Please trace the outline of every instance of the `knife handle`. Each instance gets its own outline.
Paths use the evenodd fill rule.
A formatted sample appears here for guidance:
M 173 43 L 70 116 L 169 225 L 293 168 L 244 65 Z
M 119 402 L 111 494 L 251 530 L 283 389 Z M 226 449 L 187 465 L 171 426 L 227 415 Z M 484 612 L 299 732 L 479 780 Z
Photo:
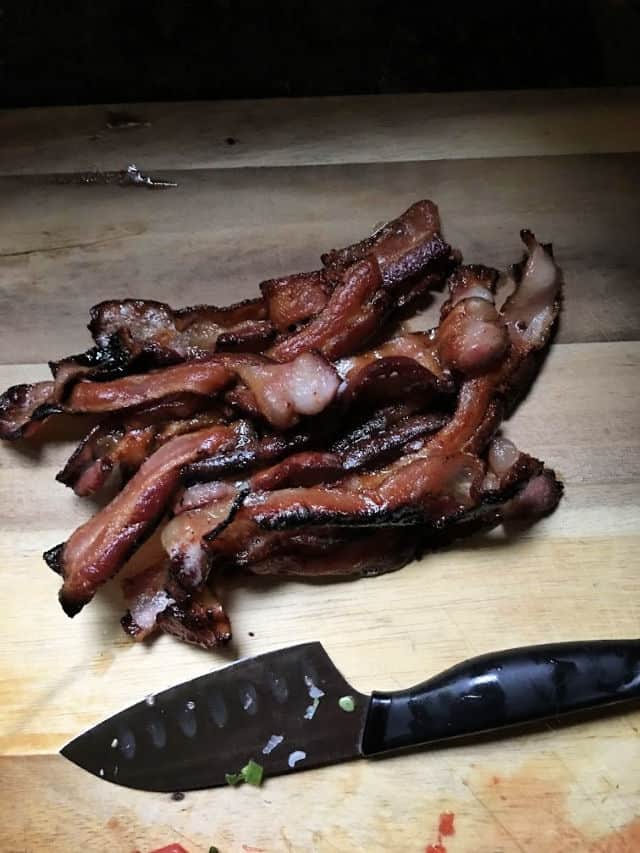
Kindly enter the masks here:
M 629 699 L 640 698 L 640 640 L 614 640 L 561 643 L 533 646 L 486 654 L 463 662 L 408 690 L 389 693 L 373 692 L 362 739 L 362 753 L 366 755 L 493 730 Z

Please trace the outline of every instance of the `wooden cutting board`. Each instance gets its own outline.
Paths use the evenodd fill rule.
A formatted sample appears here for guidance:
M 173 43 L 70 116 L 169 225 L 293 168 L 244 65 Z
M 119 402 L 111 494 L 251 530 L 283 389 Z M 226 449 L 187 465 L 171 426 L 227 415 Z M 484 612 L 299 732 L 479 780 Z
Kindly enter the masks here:
M 76 733 L 143 695 L 243 656 L 318 638 L 357 689 L 406 687 L 466 657 L 502 647 L 552 641 L 640 635 L 640 252 L 640 90 L 540 92 L 121 107 L 144 123 L 118 131 L 105 128 L 107 107 L 0 112 L 0 387 L 46 376 L 45 360 L 87 347 L 87 309 L 102 298 L 138 295 L 179 304 L 230 301 L 254 294 L 260 279 L 317 265 L 320 251 L 353 240 L 423 196 L 439 202 L 447 237 L 471 261 L 503 265 L 519 257 L 518 230 L 525 225 L 553 244 L 567 281 L 565 308 L 556 342 L 532 393 L 504 429 L 522 448 L 545 459 L 565 480 L 566 496 L 554 516 L 514 537 L 496 532 L 428 557 L 392 575 L 354 582 L 308 583 L 242 577 L 224 592 L 234 627 L 234 644 L 227 651 L 206 653 L 163 637 L 148 646 L 130 644 L 118 625 L 121 605 L 115 584 L 71 622 L 55 601 L 59 579 L 45 568 L 40 552 L 64 539 L 93 510 L 53 479 L 80 433 L 74 425 L 52 425 L 44 442 L 0 447 L 0 562 L 3 626 L 0 636 L 0 819 L 2 851 L 146 851 L 177 840 L 191 853 L 251 851 L 426 851 L 469 853 L 555 852 L 628 853 L 640 850 L 640 711 L 631 710 L 570 727 L 550 725 L 543 732 L 368 763 L 360 762 L 269 781 L 263 787 L 190 793 L 182 800 L 110 786 L 76 769 L 56 753 Z M 178 181 L 178 189 L 156 192 L 80 180 L 81 171 L 124 168 L 130 162 Z M 453 812 L 455 834 L 439 836 L 440 814 Z

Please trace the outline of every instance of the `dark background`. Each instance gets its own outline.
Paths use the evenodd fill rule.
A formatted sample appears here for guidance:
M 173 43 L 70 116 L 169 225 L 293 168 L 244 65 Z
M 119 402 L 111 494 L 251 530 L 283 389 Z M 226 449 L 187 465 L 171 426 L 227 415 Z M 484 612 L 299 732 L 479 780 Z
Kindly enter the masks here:
M 31 0 L 0 0 L 0 106 L 13 106 L 148 101 L 545 87 L 640 84 L 640 2 L 636 0 L 529 0 L 525 2 L 397 2 L 386 0 L 332 2 L 215 0 L 205 3 L 162 0 L 147 4 L 123 0 L 86 0 L 82 2 L 35 2 Z

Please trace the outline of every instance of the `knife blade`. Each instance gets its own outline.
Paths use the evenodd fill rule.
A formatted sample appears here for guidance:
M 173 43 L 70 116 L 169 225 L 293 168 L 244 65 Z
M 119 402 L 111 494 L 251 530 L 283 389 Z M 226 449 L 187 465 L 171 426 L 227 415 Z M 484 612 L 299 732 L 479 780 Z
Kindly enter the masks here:
M 132 788 L 170 792 L 219 786 L 251 760 L 261 765 L 267 777 L 459 738 L 599 706 L 640 698 L 640 640 L 606 640 L 539 645 L 496 652 L 470 659 L 414 687 L 391 693 L 375 692 L 370 696 L 355 690 L 338 671 L 319 641 L 298 645 L 243 660 L 148 697 L 90 729 L 65 745 L 60 754 L 102 779 Z

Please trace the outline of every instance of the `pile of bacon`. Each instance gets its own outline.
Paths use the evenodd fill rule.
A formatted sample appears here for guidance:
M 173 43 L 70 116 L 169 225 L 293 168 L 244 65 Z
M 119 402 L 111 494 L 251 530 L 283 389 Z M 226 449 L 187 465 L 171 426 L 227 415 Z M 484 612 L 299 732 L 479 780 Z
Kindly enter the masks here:
M 323 269 L 262 282 L 261 297 L 224 308 L 206 306 L 177 310 L 153 301 L 106 301 L 93 308 L 89 327 L 96 345 L 86 352 L 51 364 L 53 380 L 10 388 L 0 399 L 0 438 L 28 437 L 53 415 L 90 413 L 101 416 L 57 477 L 81 496 L 96 494 L 115 474 L 122 485 L 115 497 L 60 545 L 45 553 L 45 561 L 64 578 L 59 601 L 71 617 L 92 599 L 98 587 L 118 572 L 159 524 L 164 558 L 123 581 L 129 609 L 121 623 L 138 640 L 159 629 L 208 648 L 231 639 L 230 623 L 214 590 L 222 570 L 241 569 L 258 574 L 317 575 L 371 575 L 401 567 L 421 552 L 472 530 L 518 518 L 533 519 L 554 510 L 563 491 L 553 472 L 497 434 L 502 419 L 529 384 L 559 312 L 562 280 L 549 245 L 539 244 L 531 232 L 522 230 L 525 258 L 502 275 L 487 266 L 462 266 L 460 255 L 443 240 L 436 205 L 423 200 L 358 244 L 322 255 Z M 446 280 L 448 293 L 437 329 L 407 333 L 401 324 Z

